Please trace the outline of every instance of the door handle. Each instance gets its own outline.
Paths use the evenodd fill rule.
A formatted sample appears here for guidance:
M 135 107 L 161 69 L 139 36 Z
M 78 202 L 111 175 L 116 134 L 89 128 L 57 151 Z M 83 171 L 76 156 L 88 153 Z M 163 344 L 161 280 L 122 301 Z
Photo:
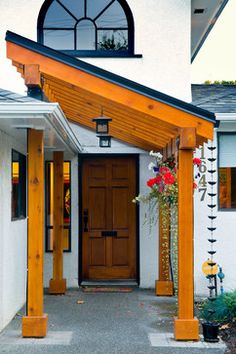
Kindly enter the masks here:
M 83 230 L 84 232 L 88 232 L 88 209 L 84 209 L 83 214 L 83 227 L 84 225 Z

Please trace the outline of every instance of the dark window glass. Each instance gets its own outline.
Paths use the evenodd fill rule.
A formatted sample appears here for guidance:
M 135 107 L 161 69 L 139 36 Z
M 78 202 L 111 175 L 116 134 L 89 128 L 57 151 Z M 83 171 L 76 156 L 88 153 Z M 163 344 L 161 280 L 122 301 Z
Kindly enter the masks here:
M 219 197 L 220 204 L 220 208 L 223 209 L 235 209 L 236 207 L 236 168 L 226 167 L 228 168 L 219 168 L 219 173 L 220 199 Z
M 50 7 L 49 8 L 45 17 L 44 24 L 44 28 L 73 28 L 75 25 L 76 21 L 58 2 L 54 0 Z
M 39 15 L 38 26 L 38 41 L 54 49 L 65 51 L 69 54 L 76 55 L 86 55 L 86 52 L 92 56 L 93 51 L 103 52 L 110 56 L 110 52 L 124 52 L 120 55 L 132 55 L 134 51 L 134 30 L 132 14 L 125 0 L 57 0 L 51 1 L 49 0 L 44 3 Z
M 22 154 L 16 151 L 12 150 L 12 218 L 13 220 L 23 218 L 27 217 L 26 216 L 26 157 Z
M 127 50 L 128 48 L 128 31 L 122 30 L 98 30 L 98 49 L 103 50 Z
M 70 30 L 44 30 L 44 45 L 45 45 L 54 49 L 61 49 L 63 48 L 65 50 L 70 49 L 73 45 L 74 47 L 74 32 Z
M 49 252 L 53 250 L 53 214 L 54 210 L 53 201 L 53 181 L 54 175 L 53 162 L 46 162 L 46 252 Z M 64 182 L 64 236 L 63 241 L 64 251 L 71 251 L 71 173 L 70 162 L 64 162 L 63 168 Z
M 86 1 L 87 7 L 87 16 L 92 19 L 95 19 L 108 5 L 112 3 L 112 1 L 110 0 L 95 0 L 97 1 L 92 0 L 88 0 Z
M 83 1 L 69 0 L 60 0 L 60 4 L 61 2 L 70 12 L 78 20 L 81 18 L 85 17 L 85 14 L 84 9 L 85 11 L 84 3 Z
M 114 2 L 96 19 L 96 24 L 98 28 L 105 28 L 103 27 L 114 28 L 127 27 L 127 20 L 123 9 L 119 3 L 118 2 Z
M 83 20 L 79 22 L 77 26 L 77 49 L 80 50 L 95 50 L 95 27 L 92 21 L 88 20 Z
M 218 171 L 219 185 L 219 208 L 227 210 L 228 209 L 236 209 L 236 133 L 218 133 L 218 147 L 219 167 Z

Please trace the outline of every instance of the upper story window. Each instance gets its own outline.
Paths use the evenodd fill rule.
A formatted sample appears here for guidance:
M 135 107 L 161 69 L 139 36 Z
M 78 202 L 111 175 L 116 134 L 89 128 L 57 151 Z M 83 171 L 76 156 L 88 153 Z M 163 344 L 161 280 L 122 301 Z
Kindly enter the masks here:
M 43 5 L 40 11 L 38 21 L 38 41 L 46 46 L 59 50 L 71 55 L 80 56 L 132 56 L 134 53 L 134 26 L 133 17 L 130 9 L 125 0 L 46 0 Z
M 219 161 L 219 168 L 218 172 L 219 176 L 219 208 L 222 210 L 236 209 L 236 133 L 219 133 L 218 136 Z

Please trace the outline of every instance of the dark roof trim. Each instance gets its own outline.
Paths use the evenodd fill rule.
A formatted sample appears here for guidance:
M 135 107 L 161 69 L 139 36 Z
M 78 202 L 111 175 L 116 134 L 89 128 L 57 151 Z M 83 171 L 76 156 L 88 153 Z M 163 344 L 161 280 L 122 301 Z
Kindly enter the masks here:
M 211 22 L 208 27 L 199 44 L 193 53 L 192 52 L 191 63 L 192 63 L 197 55 L 199 51 L 203 45 L 210 32 L 214 26 L 216 21 L 219 17 L 229 0 L 224 0 L 221 5 L 221 6 L 214 17 L 211 21 Z
M 214 113 L 208 111 L 188 103 L 155 90 L 147 87 L 105 70 L 77 59 L 33 41 L 9 31 L 7 31 L 6 36 L 6 41 L 19 45 L 25 48 L 60 62 L 75 68 L 83 71 L 94 76 L 98 77 L 115 84 L 133 91 L 150 98 L 164 103 L 181 110 L 209 121 L 215 123 L 216 121 Z

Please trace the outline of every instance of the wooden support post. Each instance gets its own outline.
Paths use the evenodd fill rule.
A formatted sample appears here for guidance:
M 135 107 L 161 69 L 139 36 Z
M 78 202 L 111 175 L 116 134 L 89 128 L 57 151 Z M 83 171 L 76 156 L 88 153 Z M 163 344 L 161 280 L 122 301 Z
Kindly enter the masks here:
M 170 227 L 170 223 L 169 216 L 167 221 L 165 226 L 163 230 L 163 221 L 162 212 L 163 211 L 159 210 L 159 279 L 155 283 L 155 294 L 158 296 L 173 296 L 173 283 L 170 279 Z
M 63 166 L 64 156 L 63 152 L 54 152 L 54 189 L 53 187 L 54 194 L 53 198 L 54 202 L 53 217 L 53 277 L 50 281 L 49 286 L 49 294 L 65 294 L 66 290 L 66 279 L 63 279 L 63 243 L 64 223 L 63 212 L 64 204 L 63 171 Z
M 194 316 L 194 288 L 193 284 L 194 280 L 194 271 L 193 267 L 194 261 L 193 236 L 193 150 L 196 145 L 196 137 L 195 130 L 192 128 L 181 130 L 178 163 L 178 193 L 179 197 L 178 202 L 178 280 L 178 317 L 174 323 L 175 340 L 199 340 L 199 325 L 198 320 Z
M 43 131 L 28 129 L 28 269 L 27 304 L 27 315 L 22 318 L 22 337 L 44 337 L 47 333 L 47 329 L 48 315 L 43 313 L 43 251 L 44 229 L 44 156 L 43 135 Z

